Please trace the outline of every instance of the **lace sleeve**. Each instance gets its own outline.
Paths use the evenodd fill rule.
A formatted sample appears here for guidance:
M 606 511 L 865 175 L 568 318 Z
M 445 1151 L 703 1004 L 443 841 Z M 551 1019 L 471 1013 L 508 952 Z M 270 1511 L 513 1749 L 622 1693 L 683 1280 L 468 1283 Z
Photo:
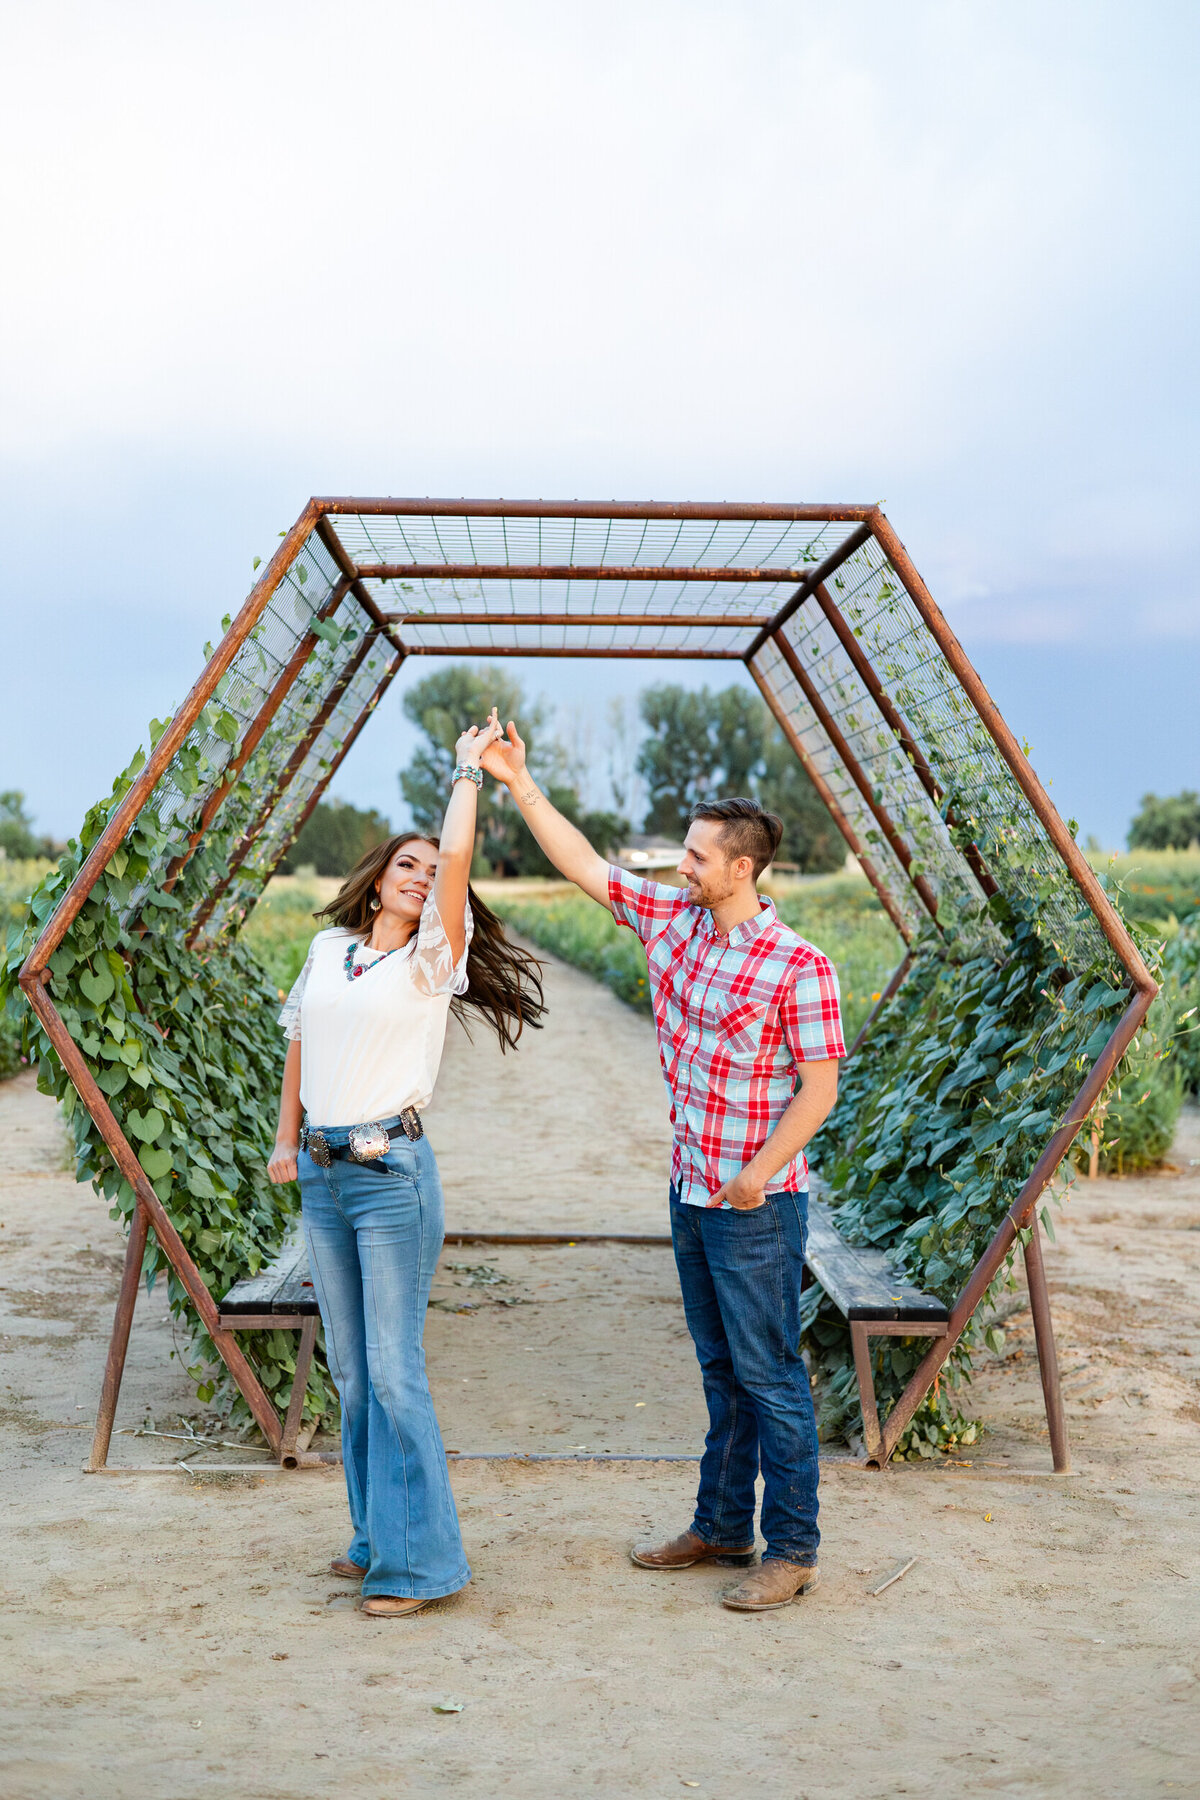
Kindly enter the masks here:
M 452 959 L 450 945 L 432 893 L 423 906 L 418 933 L 414 961 L 414 979 L 419 990 L 431 995 L 459 995 L 466 992 L 468 984 L 466 965 L 473 929 L 473 923 L 469 902 L 465 908 L 464 921 L 465 939 L 463 952 L 456 963 Z
M 292 1041 L 301 1041 L 301 1006 L 308 978 L 313 962 L 316 940 L 314 939 L 301 972 L 292 987 L 278 1017 L 278 1022 L 286 1038 Z

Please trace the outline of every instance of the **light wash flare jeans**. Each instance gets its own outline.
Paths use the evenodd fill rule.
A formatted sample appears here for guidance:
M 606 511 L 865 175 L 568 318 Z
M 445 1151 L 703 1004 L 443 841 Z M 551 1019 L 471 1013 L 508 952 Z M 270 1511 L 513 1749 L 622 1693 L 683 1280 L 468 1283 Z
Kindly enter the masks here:
M 375 1168 L 338 1158 L 325 1170 L 302 1151 L 298 1160 L 304 1225 L 329 1364 L 341 1403 L 344 1468 L 353 1532 L 347 1556 L 366 1571 L 363 1594 L 428 1599 L 455 1593 L 470 1580 L 442 1439 L 426 1377 L 422 1337 L 429 1293 L 444 1234 L 443 1196 L 436 1161 L 427 1137 L 412 1142 L 402 1136 Z M 347 1131 L 327 1130 L 324 1135 L 335 1145 L 347 1142 Z

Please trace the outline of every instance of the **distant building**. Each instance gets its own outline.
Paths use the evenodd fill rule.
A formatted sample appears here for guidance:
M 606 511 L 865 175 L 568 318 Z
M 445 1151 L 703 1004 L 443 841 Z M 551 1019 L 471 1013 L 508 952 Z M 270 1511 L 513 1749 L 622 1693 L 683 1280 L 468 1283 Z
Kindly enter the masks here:
M 615 861 L 632 872 L 665 871 L 674 871 L 684 854 L 684 845 L 662 837 L 653 835 L 634 835 L 619 849 Z

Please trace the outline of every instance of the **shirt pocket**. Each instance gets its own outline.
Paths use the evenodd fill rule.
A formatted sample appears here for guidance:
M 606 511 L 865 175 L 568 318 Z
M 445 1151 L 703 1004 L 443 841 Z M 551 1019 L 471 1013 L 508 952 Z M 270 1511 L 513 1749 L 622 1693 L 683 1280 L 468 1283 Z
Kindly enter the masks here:
M 767 1003 L 748 1000 L 729 1005 L 717 1014 L 712 1025 L 719 1049 L 735 1063 L 753 1062 L 760 1053 L 769 1010 Z

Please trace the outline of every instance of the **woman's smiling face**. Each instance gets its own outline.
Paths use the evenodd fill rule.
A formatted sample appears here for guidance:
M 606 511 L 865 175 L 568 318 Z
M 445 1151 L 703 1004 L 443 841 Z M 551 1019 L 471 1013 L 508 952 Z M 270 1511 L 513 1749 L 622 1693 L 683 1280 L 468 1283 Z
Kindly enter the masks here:
M 395 853 L 377 884 L 382 911 L 404 921 L 419 920 L 425 901 L 432 889 L 436 872 L 438 852 L 434 845 L 422 839 L 413 839 L 402 845 Z

